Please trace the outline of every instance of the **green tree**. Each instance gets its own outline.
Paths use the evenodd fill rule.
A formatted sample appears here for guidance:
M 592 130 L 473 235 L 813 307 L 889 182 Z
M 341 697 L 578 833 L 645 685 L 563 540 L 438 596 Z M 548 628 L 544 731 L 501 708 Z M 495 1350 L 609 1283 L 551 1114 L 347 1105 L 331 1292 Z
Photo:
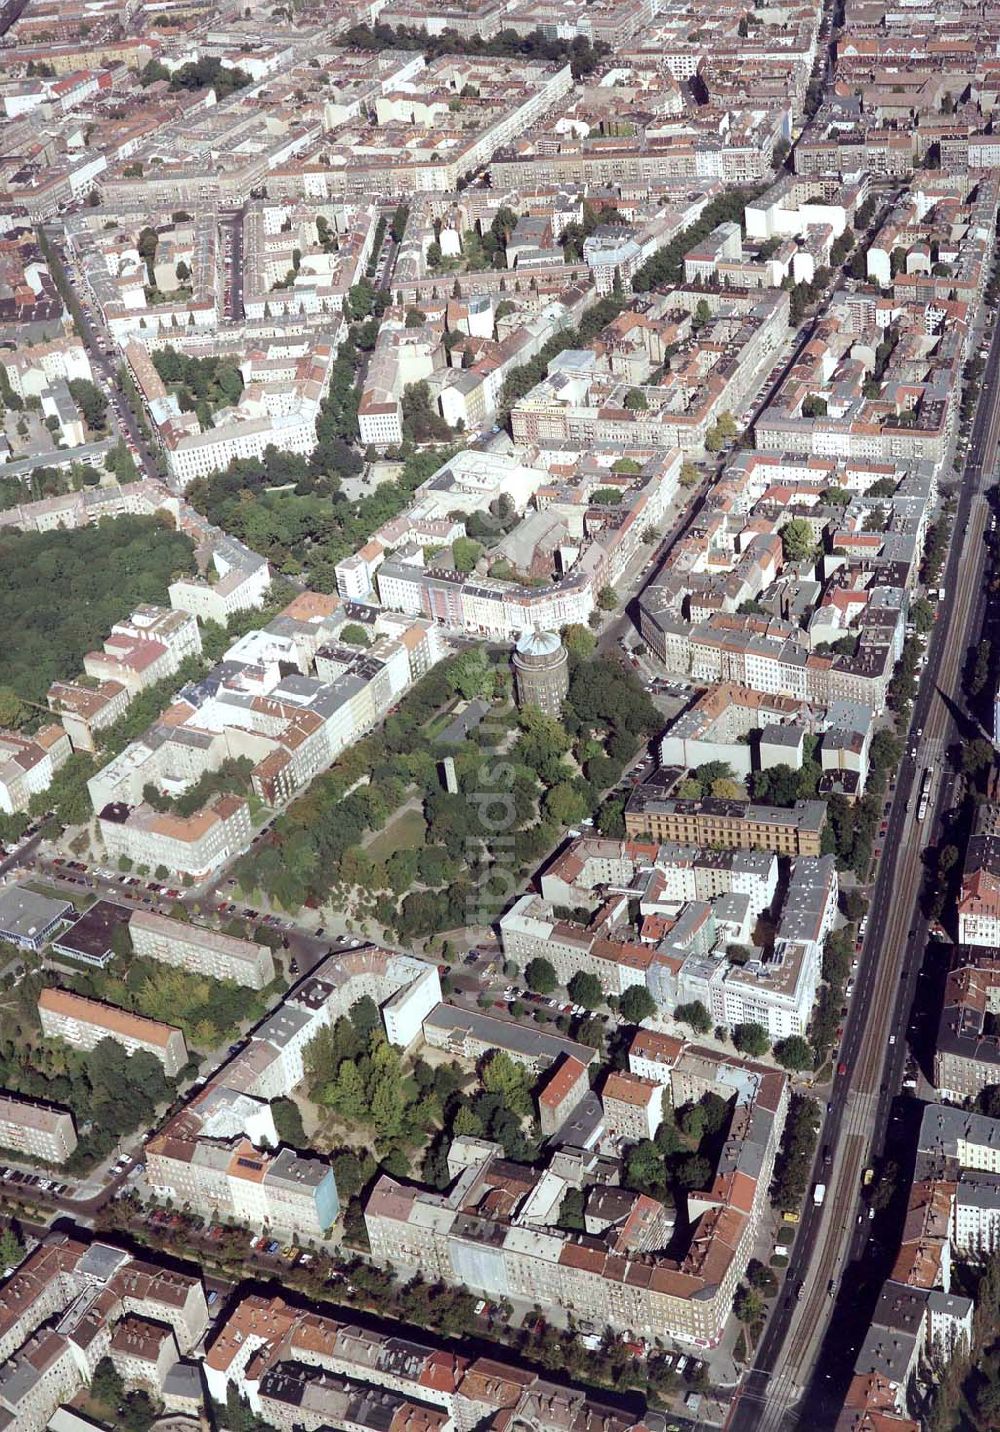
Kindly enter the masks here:
M 585 1196 L 583 1190 L 569 1187 L 563 1197 L 557 1221 L 557 1226 L 570 1231 L 585 1231 Z
M 386 1074 L 377 1079 L 372 1089 L 369 1115 L 372 1124 L 378 1134 L 385 1138 L 392 1138 L 400 1133 L 405 1108 L 398 1070 L 391 1074 Z
M 483 551 L 482 544 L 465 536 L 456 538 L 452 545 L 453 557 L 456 570 L 462 573 L 472 573 Z
M 708 1188 L 712 1180 L 712 1167 L 707 1159 L 697 1154 L 686 1154 L 681 1156 L 673 1163 L 672 1172 L 674 1183 L 683 1191 L 702 1190 Z
M 764 1307 L 763 1300 L 757 1291 L 741 1286 L 736 1292 L 733 1303 L 733 1311 L 736 1317 L 740 1322 L 750 1325 L 760 1322 L 764 1313 Z
M 642 1140 L 629 1149 L 626 1157 L 624 1181 L 627 1187 L 637 1192 L 646 1193 L 656 1198 L 662 1194 L 665 1182 L 665 1167 L 662 1153 L 655 1143 L 649 1140 Z
M 784 559 L 789 562 L 795 562 L 811 558 L 815 553 L 816 545 L 812 527 L 805 518 L 793 518 L 780 529 Z
M 358 623 L 349 622 L 344 625 L 339 634 L 341 640 L 348 644 L 360 647 L 369 647 L 370 639 L 366 628 Z
M 619 604 L 617 596 L 611 586 L 605 586 L 600 589 L 597 599 L 597 605 L 599 610 L 607 612 L 615 610 Z
M 195 570 L 191 540 L 158 518 L 123 516 L 79 529 L 35 533 L 7 532 L 0 536 L 0 607 L 7 623 L 0 658 L 0 686 L 12 688 L 22 700 L 43 704 L 52 681 L 76 676 L 85 653 L 99 643 L 110 628 L 136 606 L 146 602 L 166 604 L 168 586 L 177 574 Z M 63 767 L 56 779 L 70 780 L 80 766 Z M 44 585 L 47 601 L 40 605 L 36 594 Z M 147 716 L 146 724 L 159 712 L 159 707 Z
M 599 980 L 596 975 L 585 971 L 577 971 L 571 978 L 567 986 L 568 992 L 573 1002 L 589 1010 L 597 1009 L 604 1002 L 604 994 Z
M 918 636 L 927 636 L 934 624 L 934 608 L 927 599 L 927 597 L 917 597 L 910 609 L 910 618 L 913 623 Z
M 526 964 L 524 973 L 525 981 L 529 989 L 538 994 L 546 996 L 550 995 L 557 986 L 557 978 L 555 970 L 551 962 L 542 957 L 536 957 Z
M 965 743 L 962 748 L 961 761 L 963 771 L 970 775 L 976 776 L 988 769 L 993 765 L 996 753 L 991 743 L 983 738 L 976 738 Z
M 0 1275 L 6 1270 L 17 1266 L 24 1257 L 24 1247 L 14 1231 L 12 1226 L 8 1224 L 0 1232 Z
M 706 797 L 712 794 L 714 785 L 719 781 L 734 782 L 734 774 L 731 767 L 728 763 L 718 760 L 702 763 L 693 773 L 699 784 L 701 795 Z
M 625 408 L 630 411 L 645 411 L 649 407 L 645 394 L 641 388 L 631 387 L 626 394 L 624 401 Z
M 457 657 L 451 668 L 451 679 L 455 688 L 464 699 L 468 700 L 489 695 L 493 687 L 493 675 L 488 655 L 484 647 L 477 646 L 468 648 Z
M 678 1022 L 688 1024 L 697 1034 L 708 1034 L 714 1026 L 711 1017 L 701 1001 L 696 1000 L 689 1003 L 683 1003 L 675 1006 L 674 1017 Z
M 776 806 L 791 808 L 799 797 L 801 778 L 800 772 L 784 763 L 751 773 L 749 784 L 752 797 L 756 801 Z
M 809 1044 L 802 1036 L 792 1035 L 778 1042 L 774 1047 L 775 1057 L 782 1066 L 792 1071 L 800 1071 L 811 1070 L 814 1066 L 814 1054 Z
M 582 659 L 586 659 L 592 656 L 597 644 L 597 640 L 593 633 L 585 626 L 580 624 L 572 624 L 563 629 L 562 635 L 563 642 L 570 656 Z
M 624 817 L 625 801 L 621 798 L 608 800 L 601 808 L 597 817 L 597 828 L 600 834 L 609 838 L 623 838 L 626 833 Z
M 628 1023 L 639 1025 L 643 1020 L 656 1016 L 658 1006 L 646 986 L 637 984 L 629 987 L 622 995 L 619 1004 L 619 1011 L 623 1019 Z
M 27 712 L 16 692 L 10 687 L 0 687 L 0 728 L 7 729 L 17 729 L 26 718 Z
M 93 1398 L 106 1407 L 117 1409 L 124 1396 L 124 1383 L 120 1375 L 109 1357 L 103 1357 L 96 1366 L 91 1381 L 90 1391 Z
M 85 379 L 71 379 L 67 386 L 88 427 L 94 431 L 103 432 L 106 427 L 107 401 L 100 389 L 93 383 Z
M 734 1025 L 732 1032 L 733 1043 L 739 1051 L 753 1057 L 758 1057 L 764 1055 L 770 1047 L 770 1039 L 765 1028 L 758 1023 L 752 1022 L 744 1022 Z
M 149 263 L 154 260 L 158 246 L 158 235 L 153 228 L 146 226 L 140 232 L 137 244 L 137 250 L 139 255 L 145 262 Z
M 279 1140 L 294 1149 L 304 1149 L 308 1144 L 300 1110 L 294 1100 L 286 1097 L 279 1097 L 271 1102 L 271 1110 Z
M 330 1093 L 330 1101 L 340 1114 L 350 1122 L 360 1123 L 365 1120 L 368 1110 L 368 1099 L 364 1081 L 356 1063 L 351 1059 L 345 1059 L 339 1067 L 336 1079 Z
M 483 1087 L 486 1092 L 500 1097 L 505 1108 L 521 1118 L 531 1113 L 530 1091 L 532 1082 L 529 1071 L 522 1065 L 516 1062 L 504 1051 L 493 1051 L 483 1061 L 480 1076 Z
M 549 816 L 561 826 L 570 826 L 581 820 L 587 815 L 588 804 L 585 798 L 570 781 L 563 781 L 550 788 L 545 797 L 545 807 Z

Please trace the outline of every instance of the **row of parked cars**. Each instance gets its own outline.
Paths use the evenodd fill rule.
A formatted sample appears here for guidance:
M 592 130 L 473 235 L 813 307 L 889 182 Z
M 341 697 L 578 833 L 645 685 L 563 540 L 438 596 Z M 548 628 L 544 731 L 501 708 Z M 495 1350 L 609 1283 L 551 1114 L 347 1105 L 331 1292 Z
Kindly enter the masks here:
M 30 1189 L 47 1194 L 52 1197 L 60 1197 L 71 1192 L 71 1186 L 17 1169 L 5 1167 L 0 1167 L 0 1181 L 14 1185 L 23 1190 Z
M 251 1250 L 261 1256 L 279 1258 L 287 1262 L 291 1266 L 298 1264 L 307 1266 L 314 1260 L 314 1255 L 292 1245 L 282 1248 L 280 1242 L 265 1235 L 252 1242 Z

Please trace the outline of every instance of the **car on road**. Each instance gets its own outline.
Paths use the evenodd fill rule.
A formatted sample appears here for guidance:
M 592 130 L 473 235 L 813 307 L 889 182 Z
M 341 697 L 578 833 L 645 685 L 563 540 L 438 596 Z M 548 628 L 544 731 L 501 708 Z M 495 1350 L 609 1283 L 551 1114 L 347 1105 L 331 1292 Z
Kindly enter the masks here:
M 843 1061 L 839 1061 L 837 1068 L 837 1072 L 839 1076 L 843 1076 L 847 1074 L 847 1064 Z

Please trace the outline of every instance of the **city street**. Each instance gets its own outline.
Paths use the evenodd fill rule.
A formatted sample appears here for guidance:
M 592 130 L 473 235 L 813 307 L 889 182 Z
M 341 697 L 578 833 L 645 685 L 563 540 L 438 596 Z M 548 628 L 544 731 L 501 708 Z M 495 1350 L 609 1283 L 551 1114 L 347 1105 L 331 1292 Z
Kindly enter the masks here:
M 984 571 L 987 553 L 983 537 L 990 513 L 983 490 L 992 484 L 1000 421 L 1000 330 L 994 332 L 959 500 L 944 583 L 946 594 L 930 641 L 928 662 L 913 711 L 910 737 L 896 783 L 884 850 L 873 892 L 866 940 L 840 1056 L 848 1071 L 837 1080 L 819 1143 L 833 1146 L 832 1170 L 827 1172 L 828 1196 L 820 1209 L 807 1202 L 786 1281 L 788 1289 L 805 1282 L 801 1301 L 786 1295 L 774 1311 L 752 1371 L 738 1393 L 728 1425 L 732 1432 L 779 1429 L 809 1388 L 826 1329 L 840 1300 L 851 1306 L 851 1288 L 841 1285 L 844 1273 L 867 1239 L 868 1229 L 857 1221 L 861 1177 L 884 1133 L 890 1104 L 902 1076 L 908 1015 L 927 939 L 927 925 L 919 910 L 923 845 L 933 844 L 941 813 L 950 807 L 954 780 L 949 774 L 935 781 L 930 817 L 922 826 L 916 823 L 916 794 L 923 771 L 931 764 L 939 771 L 957 731 L 949 701 L 961 704 L 961 676 L 968 645 L 977 638 L 985 606 Z M 807 1400 L 811 1415 L 822 1405 L 823 1388 L 813 1389 Z

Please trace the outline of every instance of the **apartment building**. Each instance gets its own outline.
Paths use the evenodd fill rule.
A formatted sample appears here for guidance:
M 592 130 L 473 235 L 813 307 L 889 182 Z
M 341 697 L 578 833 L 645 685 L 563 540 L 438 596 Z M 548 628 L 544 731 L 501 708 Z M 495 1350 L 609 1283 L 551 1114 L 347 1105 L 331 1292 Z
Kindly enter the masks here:
M 158 1397 L 162 1394 L 167 1375 L 179 1360 L 179 1353 L 172 1329 L 135 1316 L 127 1316 L 120 1321 L 110 1339 L 108 1357 L 128 1387 L 140 1387 Z
M 946 982 L 934 1056 L 934 1079 L 939 1098 L 960 1103 L 975 1098 L 984 1088 L 1000 1083 L 1000 1042 L 995 1031 L 996 1017 L 1000 1012 L 1000 961 L 995 952 L 980 948 L 957 946 Z
M 168 589 L 171 607 L 190 613 L 201 621 L 212 621 L 224 627 L 236 613 L 261 608 L 271 585 L 271 571 L 267 561 L 227 534 L 218 532 L 217 540 L 213 543 L 206 576 L 182 577 L 171 583 Z
M 989 800 L 976 808 L 974 827 L 967 844 L 961 888 L 957 902 L 959 944 L 996 949 L 1000 944 L 1000 807 Z
M 226 762 L 249 761 L 247 787 L 271 807 L 285 804 L 352 743 L 382 720 L 404 691 L 437 660 L 444 648 L 429 622 L 380 612 L 373 624 L 373 645 L 362 649 L 342 642 L 338 636 L 352 616 L 338 597 L 303 592 L 264 628 L 250 630 L 234 642 L 214 671 L 183 686 L 161 718 L 88 780 L 88 789 L 109 855 L 202 879 L 249 846 L 252 835 L 248 802 L 243 795 L 221 793 L 192 813 L 178 813 L 173 803 Z M 145 800 L 151 785 L 163 800 Z
M 505 19 L 507 7 L 499 0 L 448 0 L 447 4 L 429 3 L 425 0 L 390 0 L 379 12 L 379 23 L 422 30 L 429 35 L 436 35 L 450 29 L 465 37 L 478 36 L 483 39 L 489 39 L 498 32 Z
M 0 730 L 0 811 L 9 814 L 26 811 L 33 797 L 48 789 L 56 772 L 65 764 L 71 753 L 69 737 L 63 729 L 56 725 L 46 725 L 38 730 L 33 737 L 25 737 L 14 731 Z
M 521 896 L 499 921 L 504 955 L 522 965 L 535 958 L 547 959 L 564 985 L 580 970 L 595 976 L 606 994 L 619 996 L 632 985 L 643 985 L 666 1014 L 681 1004 L 701 1001 L 717 1024 L 761 1023 L 773 1040 L 807 1032 L 821 971 L 823 944 L 836 919 L 838 883 L 833 857 L 795 857 L 790 865 L 779 916 L 773 907 L 778 886 L 778 859 L 771 853 L 732 851 L 703 852 L 681 845 L 650 846 L 585 839 L 559 855 L 541 878 L 542 894 Z M 757 918 L 764 911 L 774 934 L 767 948 L 751 948 Z M 589 920 L 560 918 L 553 905 L 592 909 Z M 730 943 L 744 948 L 744 958 L 738 963 L 727 956 Z
M 72 1345 L 55 1332 L 50 1330 L 37 1333 L 0 1368 L 0 1410 L 20 1432 L 42 1432 L 57 1407 L 72 1396 L 81 1384 L 81 1377 Z
M 247 849 L 252 837 L 252 825 L 247 802 L 241 798 L 226 794 L 216 797 L 192 817 L 181 817 L 167 813 L 157 813 L 147 806 L 134 810 L 123 802 L 111 801 L 98 808 L 98 823 L 109 861 L 116 862 L 124 858 L 153 870 L 161 864 L 177 874 L 201 881 Z
M 562 1059 L 569 1057 L 589 1068 L 596 1056 L 595 1050 L 560 1035 L 551 1034 L 528 1025 L 494 1017 L 475 1010 L 467 1010 L 445 1003 L 438 1003 L 423 1020 L 423 1038 L 430 1047 L 443 1050 L 451 1056 L 476 1061 L 493 1051 L 499 1050 L 509 1055 L 511 1059 L 537 1074 Z
M 259 1395 L 262 1413 L 268 1425 L 291 1432 L 298 1428 L 317 1429 L 328 1426 L 348 1426 L 361 1432 L 374 1432 L 387 1425 L 413 1426 L 427 1432 L 449 1432 L 454 1423 L 447 1413 L 407 1399 L 393 1392 L 356 1383 L 318 1368 L 282 1363 L 268 1369 L 262 1376 Z
M 157 1196 L 186 1204 L 208 1219 L 231 1218 L 253 1227 L 267 1227 L 309 1238 L 324 1238 L 338 1217 L 339 1203 L 333 1170 L 320 1159 L 306 1157 L 284 1148 L 275 1153 L 259 1150 L 245 1137 L 189 1140 L 164 1136 L 148 1142 L 145 1152 L 148 1184 Z
M 953 1181 L 962 1169 L 993 1175 L 1000 1175 L 1000 1120 L 944 1104 L 931 1104 L 924 1107 L 919 1137 L 917 1166 L 919 1175 Z
M 273 957 L 267 945 L 225 934 L 217 930 L 164 916 L 155 912 L 136 909 L 128 924 L 135 954 L 219 980 L 227 980 L 259 991 L 272 982 L 275 975 Z
M 304 335 L 294 346 L 298 349 L 288 378 L 284 363 L 276 374 L 271 368 L 270 343 L 251 347 L 240 365 L 245 387 L 237 404 L 223 411 L 214 426 L 204 430 L 195 415 L 181 411 L 176 395 L 165 389 L 145 350 L 134 340 L 125 351 L 142 396 L 155 419 L 172 480 L 181 493 L 195 479 L 223 469 L 234 459 L 262 459 L 268 445 L 307 456 L 316 446 L 316 421 L 329 384 L 336 351 L 332 344 L 308 340 Z M 290 343 L 286 337 L 279 346 L 285 354 Z
M 659 902 L 707 901 L 729 893 L 747 896 L 754 911 L 770 907 L 778 885 L 778 859 L 773 853 L 762 851 L 720 850 L 668 843 L 656 844 L 583 836 L 555 855 L 540 875 L 540 894 L 552 906 L 578 907 L 591 904 L 604 886 L 615 891 L 634 891 L 641 896 L 640 914 L 649 913 Z
M 642 386 L 642 403 L 625 401 L 632 386 L 599 366 L 593 353 L 589 365 L 569 374 L 563 354 L 550 361 L 547 377 L 515 404 L 511 414 L 511 429 L 515 442 L 610 443 L 626 449 L 640 445 L 701 453 L 707 435 L 722 414 L 740 412 L 759 385 L 767 367 L 785 342 L 788 324 L 788 296 L 781 290 L 754 294 L 750 298 L 693 288 L 676 288 L 657 302 L 658 311 L 695 313 L 703 303 L 713 314 L 706 329 L 695 332 L 689 323 L 682 325 L 677 336 L 691 362 L 673 364 L 658 384 Z
M 557 631 L 566 625 L 585 623 L 595 609 L 601 589 L 618 581 L 641 548 L 643 533 L 663 520 L 676 493 L 682 464 L 680 451 L 665 452 L 645 443 L 639 450 L 647 460 L 612 512 L 584 517 L 587 495 L 616 480 L 611 470 L 619 448 L 602 448 L 602 462 L 590 464 L 577 451 L 568 480 L 556 481 L 541 461 L 471 453 L 452 460 L 419 489 L 409 510 L 384 526 L 364 549 L 364 561 L 348 559 L 337 567 L 344 593 L 374 581 L 381 606 L 482 636 L 512 641 L 528 630 Z M 454 524 L 457 514 L 468 515 L 506 496 L 525 519 L 496 549 L 519 574 L 515 579 L 458 571 L 447 565 L 427 563 L 418 552 L 398 550 L 407 541 L 421 547 L 452 543 L 464 530 Z M 561 540 L 580 551 L 570 566 L 552 561 Z M 527 581 L 519 573 L 537 566 L 552 578 L 544 583 Z
M 119 682 L 104 682 L 93 687 L 77 680 L 52 682 L 46 697 L 51 711 L 58 716 L 74 750 L 95 752 L 99 733 L 113 726 L 125 715 L 132 698 L 127 688 Z
M 633 1074 L 655 1081 L 666 1088 L 670 1086 L 672 1073 L 686 1047 L 683 1040 L 656 1031 L 640 1027 L 635 1034 L 629 1049 L 629 1069 Z
M 82 997 L 68 991 L 52 987 L 42 991 L 37 1000 L 43 1035 L 60 1039 L 77 1048 L 89 1051 L 104 1039 L 110 1039 L 121 1045 L 129 1056 L 139 1049 L 149 1053 L 161 1063 L 167 1078 L 175 1078 L 187 1062 L 188 1054 L 183 1032 L 175 1027 L 125 1011 L 100 1001 Z
M 0 1302 L 0 1409 L 13 1419 L 11 1426 L 42 1432 L 58 1406 L 72 1398 L 91 1378 L 100 1359 L 111 1354 L 117 1332 L 123 1325 L 153 1329 L 159 1344 L 169 1350 L 168 1356 L 126 1362 L 138 1350 L 124 1338 L 117 1344 L 123 1373 L 127 1366 L 149 1387 L 145 1372 L 193 1350 L 208 1326 L 208 1307 L 200 1279 L 162 1267 L 104 1242 L 86 1241 L 60 1233 L 47 1235 L 6 1282 Z
M 187 658 L 201 654 L 200 631 L 195 617 L 187 612 L 148 605 L 137 608 L 128 619 L 114 625 L 101 650 L 85 654 L 83 676 L 72 681 L 57 681 L 50 686 L 47 698 L 50 709 L 58 715 L 75 749 L 95 749 L 94 733 L 115 724 L 138 694 L 173 675 Z
M 159 1132 L 146 1143 L 147 1183 L 155 1196 L 190 1205 L 208 1219 L 229 1218 L 254 1226 L 268 1225 L 283 1232 L 316 1238 L 324 1237 L 338 1216 L 340 1204 L 332 1168 L 323 1160 L 280 1147 L 269 1104 L 217 1083 L 206 1087 Z
M 305 1050 L 321 1030 L 330 1027 L 361 998 L 367 995 L 379 1006 L 387 1039 L 398 1047 L 407 1048 L 413 1042 L 428 1014 L 437 1008 L 442 997 L 437 967 L 420 959 L 380 947 L 368 946 L 332 955 L 318 965 L 255 1030 L 248 1042 L 220 1071 L 219 1081 L 227 1087 L 255 1098 L 269 1100 L 288 1095 L 305 1077 Z
M 667 949 L 664 956 L 650 965 L 649 987 L 656 1001 L 668 1009 L 697 1000 L 703 1004 L 715 1022 L 733 1027 L 743 1023 L 760 1023 L 772 1041 L 807 1033 L 821 976 L 823 944 L 834 924 L 837 911 L 838 881 L 833 856 L 817 858 L 799 857 L 792 862 L 785 897 L 770 950 L 756 952 L 742 965 L 692 947 L 689 953 Z M 679 968 L 670 953 L 684 953 Z
M 654 1138 L 657 1129 L 662 1121 L 663 1086 L 657 1081 L 632 1072 L 608 1073 L 601 1091 L 601 1098 L 607 1135 L 621 1143 L 628 1144 Z
M 72 1114 L 68 1111 L 4 1093 L 0 1098 L 0 1147 L 16 1154 L 21 1153 L 55 1164 L 64 1164 L 77 1146 L 77 1138 Z
M 296 1308 L 280 1297 L 253 1293 L 238 1300 L 218 1326 L 205 1356 L 204 1371 L 211 1398 L 225 1404 L 230 1389 L 247 1400 L 254 1413 L 280 1419 L 278 1426 L 301 1417 L 301 1407 L 315 1407 L 325 1422 L 368 1428 L 370 1424 L 352 1414 L 362 1405 L 364 1390 L 390 1397 L 373 1427 L 397 1432 L 452 1432 L 453 1428 L 473 1428 L 485 1420 L 511 1416 L 533 1427 L 589 1427 L 605 1432 L 648 1432 L 648 1421 L 606 1403 L 590 1391 L 550 1382 L 535 1370 L 491 1357 L 469 1357 L 428 1341 L 409 1329 L 389 1335 L 330 1316 Z M 317 1371 L 341 1380 L 338 1385 L 301 1381 Z M 298 1395 L 303 1384 L 310 1389 L 310 1396 Z
M 184 660 L 201 653 L 201 639 L 197 620 L 188 612 L 152 606 L 144 606 L 136 609 L 128 619 L 114 625 L 100 652 L 90 652 L 84 658 L 84 672 L 95 682 L 114 681 L 121 683 L 134 695 L 173 674 Z
M 807 855 L 817 857 L 821 854 L 822 833 L 826 820 L 826 805 L 820 801 L 798 801 L 792 808 L 781 808 L 710 797 L 700 800 L 671 799 L 663 796 L 657 788 L 639 786 L 630 796 L 625 813 L 626 834 L 633 839 L 651 838 L 657 841 L 699 846 L 769 850 L 779 855 Z
M 950 1239 L 955 1251 L 964 1261 L 979 1264 L 994 1256 L 1000 1247 L 1000 1174 L 963 1169 L 959 1176 L 955 1188 Z
M 364 1212 L 373 1256 L 405 1276 L 413 1272 L 462 1284 L 484 1294 L 573 1306 L 577 1313 L 602 1325 L 628 1327 L 644 1336 L 669 1336 L 696 1346 L 714 1346 L 731 1311 L 732 1296 L 750 1255 L 785 1114 L 787 1092 L 785 1076 L 704 1053 L 699 1054 L 699 1067 L 710 1088 L 721 1078 L 725 1098 L 734 1101 L 730 1137 L 710 1188 L 688 1196 L 693 1235 L 688 1251 L 676 1261 L 655 1253 L 635 1255 L 613 1226 L 598 1240 L 578 1238 L 543 1221 L 540 1207 L 558 1207 L 560 1175 L 549 1169 L 543 1174 L 479 1150 L 448 1193 L 440 1194 L 404 1186 L 385 1175 L 374 1185 Z M 748 1199 L 733 1200 L 735 1186 L 746 1187 Z
M 591 1088 L 586 1065 L 571 1055 L 562 1055 L 547 1073 L 537 1095 L 541 1133 L 547 1137 L 553 1136 Z
M 204 1088 L 146 1144 L 147 1181 L 157 1196 L 190 1203 L 208 1217 L 227 1216 L 256 1227 L 264 1224 L 310 1237 L 323 1237 L 339 1215 L 339 1201 L 332 1171 L 325 1161 L 280 1148 L 269 1101 L 289 1095 L 305 1076 L 305 1054 L 312 1041 L 366 995 L 379 1005 L 387 1039 L 405 1049 L 419 1033 L 425 1015 L 440 1003 L 440 983 L 436 966 L 407 955 L 373 946 L 329 956 L 300 983 Z
M 505 956 L 522 966 L 535 958 L 545 958 L 551 963 L 561 984 L 566 985 L 578 971 L 594 974 L 605 993 L 620 996 L 632 985 L 647 985 L 649 971 L 654 959 L 654 951 L 631 938 L 627 931 L 592 931 L 572 922 L 559 919 L 546 903 L 529 894 L 518 898 L 499 923 Z
M 496 151 L 511 143 L 573 87 L 570 65 L 444 55 L 415 71 L 403 84 L 387 83 L 362 121 L 341 127 L 308 155 L 291 163 L 275 165 L 268 179 L 268 197 L 284 199 L 306 194 L 319 199 L 371 200 L 373 196 L 455 191 L 460 180 L 489 162 Z M 470 86 L 479 93 L 463 97 L 460 110 L 449 109 L 449 99 L 459 99 Z
M 20 398 L 40 398 L 58 382 L 66 383 L 76 380 L 92 380 L 93 375 L 86 347 L 80 337 L 62 338 L 5 351 L 3 365 L 10 388 Z

